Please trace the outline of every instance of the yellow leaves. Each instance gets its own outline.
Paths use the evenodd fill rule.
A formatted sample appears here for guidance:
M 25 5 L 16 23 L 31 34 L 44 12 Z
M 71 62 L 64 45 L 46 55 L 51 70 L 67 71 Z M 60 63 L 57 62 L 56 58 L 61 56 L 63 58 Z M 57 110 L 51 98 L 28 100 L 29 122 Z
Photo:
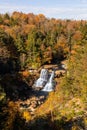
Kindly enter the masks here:
M 39 21 L 45 20 L 45 16 L 42 14 L 40 14 L 35 17 L 36 22 L 41 22 Z
M 87 126 L 87 117 L 85 117 L 84 120 L 85 126 Z
M 23 115 L 23 117 L 26 121 L 30 121 L 31 120 L 31 116 L 29 112 L 28 111 L 24 111 L 22 117 Z
M 39 14 L 38 17 L 39 17 L 42 18 L 40 17 L 44 18 L 46 17 L 42 14 Z
M 66 111 L 67 110 L 63 109 L 60 111 L 61 115 L 62 116 L 66 116 Z
M 45 116 L 45 115 L 50 113 L 51 112 L 55 110 L 53 109 L 59 108 L 57 107 L 61 104 L 59 103 L 63 101 L 59 101 L 62 100 L 58 98 L 60 98 L 58 94 L 57 92 L 57 94 L 54 92 L 50 92 L 48 97 L 45 103 L 40 106 L 37 110 L 36 113 L 38 116 L 43 116 L 41 115 Z
M 49 111 L 53 110 L 54 104 L 53 106 L 53 102 L 55 102 L 55 100 L 54 96 L 55 98 L 54 94 L 55 96 L 54 92 L 50 92 L 49 96 L 45 103 L 43 104 L 37 109 L 36 114 L 40 116 L 40 115 L 44 115 L 48 113 L 49 113 Z
M 72 127 L 72 130 L 80 130 L 79 126 L 75 125 Z

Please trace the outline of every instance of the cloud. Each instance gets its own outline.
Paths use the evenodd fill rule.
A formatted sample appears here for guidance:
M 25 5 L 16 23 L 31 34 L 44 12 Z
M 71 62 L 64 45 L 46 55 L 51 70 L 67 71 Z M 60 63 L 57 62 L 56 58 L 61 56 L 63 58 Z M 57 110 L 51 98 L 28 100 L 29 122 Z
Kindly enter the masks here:
M 59 8 L 48 7 L 44 8 L 46 7 L 43 7 L 30 6 L 26 5 L 28 6 L 14 5 L 7 4 L 3 4 L 1 5 L 0 6 L 0 13 L 5 13 L 7 12 L 12 13 L 14 11 L 18 11 L 26 13 L 33 13 L 37 14 L 42 13 L 48 17 L 51 17 L 65 19 L 86 19 L 87 21 L 87 16 L 86 11 L 87 13 L 87 9 L 86 7 L 84 8 L 85 7 L 80 8 L 79 6 L 77 7 L 57 7 Z

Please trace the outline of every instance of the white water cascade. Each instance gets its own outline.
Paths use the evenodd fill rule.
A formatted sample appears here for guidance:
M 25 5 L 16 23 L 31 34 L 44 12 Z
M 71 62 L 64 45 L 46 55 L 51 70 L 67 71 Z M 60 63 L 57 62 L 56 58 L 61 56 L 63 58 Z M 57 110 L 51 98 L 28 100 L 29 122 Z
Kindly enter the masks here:
M 37 79 L 34 85 L 35 88 L 42 88 L 42 91 L 47 91 L 47 92 L 50 92 L 54 90 L 54 87 L 55 87 L 55 81 L 54 81 L 55 72 L 53 70 L 51 74 L 49 74 L 48 70 L 47 69 L 43 69 L 41 71 L 39 79 Z M 50 76 L 49 76 L 50 75 Z
M 54 90 L 55 85 L 54 78 L 55 74 L 53 70 L 51 74 L 51 75 L 48 81 L 45 86 L 42 90 L 42 91 L 46 91 L 50 92 Z
M 49 76 L 48 70 L 44 69 L 42 69 L 40 74 L 40 78 L 38 79 L 37 80 L 34 85 L 36 87 L 38 87 L 43 88 L 47 82 L 48 80 L 48 74 Z

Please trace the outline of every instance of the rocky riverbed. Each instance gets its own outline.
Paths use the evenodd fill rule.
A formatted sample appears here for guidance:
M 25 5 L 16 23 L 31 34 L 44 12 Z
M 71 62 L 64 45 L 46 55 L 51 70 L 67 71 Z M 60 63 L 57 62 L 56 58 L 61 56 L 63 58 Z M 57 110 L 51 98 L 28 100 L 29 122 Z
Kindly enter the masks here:
M 20 112 L 22 112 L 26 110 L 27 111 L 32 115 L 34 115 L 35 111 L 37 108 L 38 107 L 42 104 L 43 104 L 46 99 L 48 95 L 48 92 L 37 91 L 33 91 L 33 95 L 35 95 L 25 100 L 19 100 L 15 102 L 17 105 Z

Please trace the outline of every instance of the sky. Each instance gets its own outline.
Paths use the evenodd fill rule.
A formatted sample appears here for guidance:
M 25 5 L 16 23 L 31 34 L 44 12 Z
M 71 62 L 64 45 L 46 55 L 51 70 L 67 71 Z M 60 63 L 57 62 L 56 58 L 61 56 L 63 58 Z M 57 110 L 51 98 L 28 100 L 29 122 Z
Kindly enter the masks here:
M 0 0 L 0 14 L 7 13 L 11 13 L 15 11 L 17 11 L 25 13 L 43 14 L 47 17 L 49 18 L 66 19 L 73 19 L 80 20 L 82 19 L 87 20 L 87 0 Z

